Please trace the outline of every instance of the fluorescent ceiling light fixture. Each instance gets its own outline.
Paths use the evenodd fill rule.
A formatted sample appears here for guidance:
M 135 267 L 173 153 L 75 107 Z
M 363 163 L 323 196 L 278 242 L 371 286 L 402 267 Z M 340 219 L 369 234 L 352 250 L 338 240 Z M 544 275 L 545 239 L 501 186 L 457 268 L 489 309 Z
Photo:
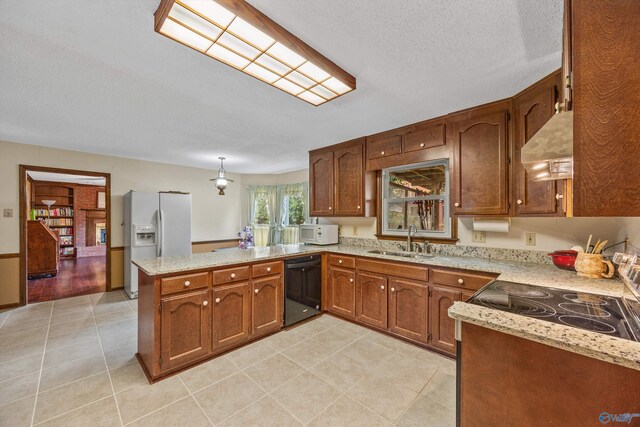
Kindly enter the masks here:
M 229 0 L 162 0 L 155 14 L 155 31 L 209 56 L 296 97 L 317 106 L 356 89 L 357 79 L 263 14 L 245 1 Z

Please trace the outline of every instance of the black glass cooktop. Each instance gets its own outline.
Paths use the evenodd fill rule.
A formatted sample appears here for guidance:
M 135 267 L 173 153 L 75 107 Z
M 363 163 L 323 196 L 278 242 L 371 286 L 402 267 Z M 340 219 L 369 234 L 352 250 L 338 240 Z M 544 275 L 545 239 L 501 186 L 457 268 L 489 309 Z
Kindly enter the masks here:
M 631 317 L 624 304 L 620 298 L 523 284 L 496 280 L 484 287 L 468 302 L 473 304 L 565 325 L 630 340 L 640 341 L 640 328 Z

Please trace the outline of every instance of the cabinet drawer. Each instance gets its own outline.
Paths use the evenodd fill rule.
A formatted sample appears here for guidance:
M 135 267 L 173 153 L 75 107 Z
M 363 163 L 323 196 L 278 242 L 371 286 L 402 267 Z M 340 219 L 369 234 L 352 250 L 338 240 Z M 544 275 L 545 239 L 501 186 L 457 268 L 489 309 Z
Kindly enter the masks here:
M 214 284 L 228 283 L 243 280 L 248 280 L 250 275 L 250 266 L 244 266 L 242 267 L 231 268 L 219 270 L 213 272 L 213 280 Z
M 194 289 L 205 288 L 209 285 L 209 273 L 199 273 L 197 274 L 193 274 L 162 278 L 161 281 L 161 294 L 164 295 L 176 293 Z
M 433 269 L 432 272 L 434 284 L 453 286 L 466 289 L 478 290 L 495 278 L 491 276 L 480 275 L 450 271 Z
M 400 154 L 402 151 L 402 135 L 390 135 L 385 137 L 379 137 L 367 138 L 366 149 L 367 160 L 375 159 Z
M 282 272 L 282 262 L 278 261 L 266 263 L 256 264 L 252 266 L 252 277 L 258 277 L 271 275 L 278 274 Z
M 437 125 L 419 129 L 409 132 L 405 135 L 404 152 L 411 152 L 445 145 L 445 128 L 443 124 Z
M 422 281 L 429 281 L 429 271 L 427 267 L 416 266 L 408 264 L 403 264 L 359 258 L 357 262 L 357 266 L 358 270 L 384 274 L 386 275 L 411 279 Z
M 354 257 L 347 256 L 333 255 L 329 255 L 329 264 L 333 266 L 337 266 L 347 268 L 355 268 L 356 264 L 356 261 Z

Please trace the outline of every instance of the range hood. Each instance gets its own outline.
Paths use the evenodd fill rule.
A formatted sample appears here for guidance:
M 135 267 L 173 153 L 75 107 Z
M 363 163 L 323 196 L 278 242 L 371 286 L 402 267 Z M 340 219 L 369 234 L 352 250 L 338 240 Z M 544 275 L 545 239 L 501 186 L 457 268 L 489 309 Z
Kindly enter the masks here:
M 521 151 L 521 161 L 531 179 L 537 181 L 554 180 L 572 178 L 573 172 L 573 111 L 556 113 L 525 145 Z

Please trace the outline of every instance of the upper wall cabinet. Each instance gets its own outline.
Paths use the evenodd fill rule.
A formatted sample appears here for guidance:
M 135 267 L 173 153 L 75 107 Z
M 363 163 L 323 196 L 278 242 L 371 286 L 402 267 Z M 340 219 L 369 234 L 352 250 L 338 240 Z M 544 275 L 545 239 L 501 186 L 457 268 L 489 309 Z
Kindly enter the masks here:
M 372 171 L 394 166 L 416 163 L 444 158 L 448 158 L 450 154 L 446 145 L 445 123 L 443 118 L 438 118 L 395 129 L 366 137 L 366 170 Z
M 310 165 L 309 169 L 310 177 L 310 216 L 368 216 L 375 215 L 375 173 L 364 173 L 364 144 L 365 138 L 360 138 L 340 144 L 316 150 L 310 152 Z
M 560 94 L 561 86 L 561 71 L 558 70 L 514 97 L 513 104 L 515 135 L 513 142 L 513 197 L 516 216 L 552 216 L 563 215 L 562 203 L 563 198 L 561 181 L 535 181 L 530 178 L 521 163 L 520 151 L 527 142 L 555 113 L 555 103 Z
M 452 194 L 453 214 L 458 215 L 498 215 L 505 216 L 509 214 L 509 189 L 508 144 L 509 136 L 508 123 L 511 100 L 493 103 L 447 116 L 447 140 L 451 142 L 453 149 Z
M 593 1 L 573 1 L 570 9 L 571 53 L 573 76 L 571 84 L 574 116 L 574 157 L 573 204 L 574 216 L 640 216 L 640 192 L 637 187 L 640 180 L 640 32 L 640 0 L 621 0 L 616 2 Z

